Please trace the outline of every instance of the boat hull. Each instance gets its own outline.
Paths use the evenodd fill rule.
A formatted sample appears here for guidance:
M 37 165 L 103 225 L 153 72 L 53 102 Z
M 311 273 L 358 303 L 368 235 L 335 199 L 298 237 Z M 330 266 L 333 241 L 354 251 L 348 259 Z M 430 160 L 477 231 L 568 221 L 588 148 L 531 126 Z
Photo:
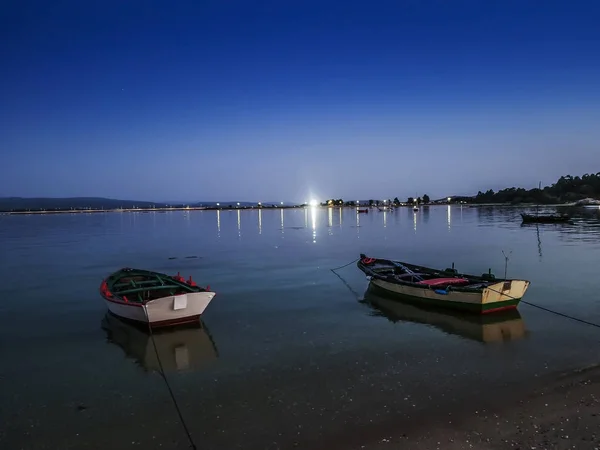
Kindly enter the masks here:
M 395 322 L 406 322 L 429 325 L 448 334 L 459 336 L 463 338 L 484 343 L 512 341 L 525 338 L 527 334 L 525 324 L 518 310 L 512 309 L 502 313 L 481 315 L 465 314 L 455 311 L 432 307 L 428 308 L 421 304 L 415 305 L 389 298 L 379 289 L 374 289 L 370 287 L 365 293 L 364 297 L 367 303 L 390 321 Z
M 523 224 L 524 223 L 566 223 L 570 221 L 570 217 L 565 215 L 535 215 L 521 214 Z
M 215 295 L 215 292 L 196 292 L 173 296 L 169 296 L 150 301 L 144 304 L 131 302 L 123 302 L 116 299 L 111 299 L 102 294 L 102 296 L 110 312 L 120 317 L 131 320 L 144 323 L 148 323 L 153 327 L 167 326 L 185 323 L 189 323 L 197 321 Z
M 529 285 L 529 281 L 519 280 L 500 281 L 485 288 L 480 292 L 464 292 L 457 290 L 450 290 L 444 293 L 442 291 L 403 284 L 392 283 L 379 279 L 370 279 L 370 285 L 395 296 L 398 300 L 410 303 L 443 308 L 480 314 L 487 314 L 517 308 Z

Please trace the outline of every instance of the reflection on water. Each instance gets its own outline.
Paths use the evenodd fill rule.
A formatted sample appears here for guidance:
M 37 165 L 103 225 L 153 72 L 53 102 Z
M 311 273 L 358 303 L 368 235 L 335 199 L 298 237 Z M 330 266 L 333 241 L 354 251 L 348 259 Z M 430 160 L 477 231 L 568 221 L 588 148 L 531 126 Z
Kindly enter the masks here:
M 241 237 L 241 217 L 240 210 L 237 210 L 237 221 L 238 237 Z
M 328 226 L 329 228 L 333 227 L 333 208 L 329 207 L 328 210 Z
M 284 209 L 281 209 L 280 212 L 280 220 L 281 234 L 284 234 Z
M 387 297 L 379 290 L 369 287 L 365 293 L 364 302 L 375 310 L 375 315 L 381 315 L 393 322 L 409 322 L 432 326 L 446 333 L 485 343 L 502 342 L 521 339 L 527 336 L 525 324 L 518 310 L 486 315 L 462 314 L 445 310 L 415 306 Z
M 417 230 L 417 212 L 414 212 L 413 210 L 413 227 L 415 234 Z
M 525 229 L 530 228 L 535 228 L 536 232 L 537 244 L 539 260 L 541 263 L 542 259 L 542 245 L 540 233 L 540 227 L 538 223 L 524 223 L 520 226 Z
M 311 215 L 312 235 L 312 239 L 313 243 L 316 243 L 316 221 L 317 207 L 313 206 L 312 208 L 311 206 Z
M 387 227 L 387 212 L 385 209 L 383 212 L 383 224 L 384 228 Z
M 259 234 L 262 234 L 262 209 L 259 209 L 258 212 L 258 226 Z
M 217 219 L 217 229 L 218 235 L 220 238 L 220 224 L 221 226 L 220 219 L 220 210 L 218 210 L 216 211 Z
M 448 230 L 450 233 L 451 229 L 451 207 L 449 204 L 447 207 L 447 222 Z
M 216 346 L 205 325 L 201 321 L 200 324 L 183 327 L 153 331 L 156 345 L 164 371 L 173 371 L 196 370 L 218 358 Z M 147 371 L 161 371 L 150 334 L 145 326 L 127 322 L 107 312 L 102 321 L 101 327 L 105 331 L 108 342 L 121 348 L 129 358 L 133 359 L 140 367 Z

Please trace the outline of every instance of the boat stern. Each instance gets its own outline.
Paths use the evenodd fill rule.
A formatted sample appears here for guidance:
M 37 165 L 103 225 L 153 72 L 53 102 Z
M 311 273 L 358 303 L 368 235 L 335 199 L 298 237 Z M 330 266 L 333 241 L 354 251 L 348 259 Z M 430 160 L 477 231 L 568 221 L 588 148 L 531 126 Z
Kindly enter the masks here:
M 214 297 L 217 293 L 210 291 L 204 291 L 166 297 L 147 302 L 145 306 L 149 322 L 153 327 L 164 326 L 193 322 L 198 320 Z

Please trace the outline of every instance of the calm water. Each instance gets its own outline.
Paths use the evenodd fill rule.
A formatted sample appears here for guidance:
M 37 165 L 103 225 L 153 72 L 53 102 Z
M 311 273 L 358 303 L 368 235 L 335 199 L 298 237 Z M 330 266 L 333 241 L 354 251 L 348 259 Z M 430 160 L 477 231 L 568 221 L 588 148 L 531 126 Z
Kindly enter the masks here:
M 358 258 L 359 252 L 445 268 L 453 262 L 463 272 L 504 274 L 504 252 L 509 255 L 508 276 L 532 280 L 525 300 L 600 323 L 598 262 L 600 258 L 600 216 L 596 210 L 578 210 L 574 225 L 521 226 L 517 209 L 441 207 L 383 213 L 376 210 L 362 216 L 349 209 L 94 214 L 86 215 L 0 216 L 0 267 L 5 280 L 0 287 L 0 381 L 0 447 L 9 449 L 189 448 L 161 376 L 147 335 L 109 316 L 96 290 L 103 276 L 119 267 L 134 266 L 193 276 L 197 282 L 209 285 L 218 293 L 203 317 L 204 328 L 191 328 L 157 335 L 157 344 L 170 381 L 197 444 L 201 449 L 361 448 L 381 439 L 382 430 L 402 433 L 402 418 L 426 417 L 431 411 L 456 410 L 505 386 L 530 383 L 557 372 L 598 363 L 599 331 L 521 304 L 518 314 L 505 317 L 498 323 L 483 323 L 445 314 L 428 314 L 367 296 L 380 310 L 361 301 L 329 270 Z M 368 284 L 354 263 L 338 272 L 362 298 Z

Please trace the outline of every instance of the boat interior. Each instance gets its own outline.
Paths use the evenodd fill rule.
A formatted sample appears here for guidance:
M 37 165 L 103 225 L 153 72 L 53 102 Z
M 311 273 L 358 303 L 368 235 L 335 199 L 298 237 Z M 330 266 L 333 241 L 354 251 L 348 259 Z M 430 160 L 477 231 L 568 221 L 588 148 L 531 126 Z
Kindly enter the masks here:
M 151 273 L 124 272 L 113 279 L 110 288 L 112 293 L 130 301 L 134 301 L 145 302 L 168 296 L 180 295 L 192 292 L 198 292 L 204 290 L 199 288 L 190 280 L 187 282 L 180 276 L 173 277 Z
M 392 278 L 395 282 L 410 283 L 440 289 L 445 289 L 451 286 L 470 289 L 476 289 L 485 287 L 502 280 L 496 280 L 491 271 L 478 277 L 470 275 L 459 274 L 454 267 L 442 270 L 438 270 L 395 261 L 376 259 L 366 265 L 363 261 L 363 266 L 369 271 L 377 275 L 388 279 Z

